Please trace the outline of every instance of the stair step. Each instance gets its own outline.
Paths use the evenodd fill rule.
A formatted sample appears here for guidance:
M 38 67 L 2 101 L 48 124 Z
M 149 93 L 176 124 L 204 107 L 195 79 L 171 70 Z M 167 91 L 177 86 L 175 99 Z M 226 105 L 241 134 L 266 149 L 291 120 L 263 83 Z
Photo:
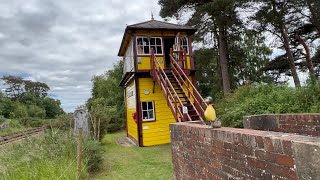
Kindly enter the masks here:
M 188 104 L 190 103 L 188 102 L 187 101 L 188 105 L 187 103 L 186 105 L 186 101 L 181 101 L 184 106 L 188 107 L 193 108 L 192 104 Z
M 198 115 L 190 115 L 191 120 L 199 120 L 200 119 Z
M 175 92 L 176 93 L 179 95 L 180 94 L 186 94 L 183 92 Z M 171 92 L 171 93 L 175 93 L 173 92 Z

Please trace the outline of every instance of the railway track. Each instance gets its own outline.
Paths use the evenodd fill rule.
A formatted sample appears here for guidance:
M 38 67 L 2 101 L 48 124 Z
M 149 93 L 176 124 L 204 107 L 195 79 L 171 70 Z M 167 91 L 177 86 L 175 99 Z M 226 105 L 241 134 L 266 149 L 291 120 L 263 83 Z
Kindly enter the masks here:
M 33 136 L 40 133 L 44 131 L 44 128 L 40 127 L 41 128 L 35 128 L 23 131 L 21 131 L 6 135 L 2 136 L 0 136 L 0 146 L 6 144 L 23 139 L 28 137 Z

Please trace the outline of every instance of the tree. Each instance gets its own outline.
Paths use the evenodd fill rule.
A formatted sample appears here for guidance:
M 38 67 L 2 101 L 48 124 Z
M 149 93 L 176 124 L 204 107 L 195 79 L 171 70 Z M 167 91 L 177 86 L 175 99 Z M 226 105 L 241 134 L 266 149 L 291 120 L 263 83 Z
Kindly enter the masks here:
M 108 123 L 104 124 L 102 123 L 102 126 L 106 126 L 106 131 L 111 132 L 117 131 L 125 126 L 125 118 L 123 90 L 119 85 L 120 80 L 121 81 L 123 70 L 123 61 L 119 61 L 119 63 L 114 65 L 113 69 L 112 69 L 101 75 L 92 77 L 92 81 L 93 85 L 92 90 L 92 96 L 87 102 L 87 106 L 90 111 L 95 111 L 100 113 L 98 114 L 108 114 Z M 102 122 L 102 115 L 100 118 Z
M 7 87 L 5 91 L 8 97 L 0 101 L 0 103 L 4 102 L 3 105 L 1 103 L 0 106 L 1 114 L 8 118 L 10 117 L 10 113 L 18 117 L 26 116 L 42 118 L 54 118 L 60 114 L 64 113 L 62 108 L 59 106 L 61 105 L 60 101 L 47 97 L 50 87 L 46 83 L 38 82 L 34 82 L 29 80 L 25 80 L 22 78 L 17 76 L 13 76 L 9 75 L 10 76 L 4 76 L 1 78 L 4 82 Z M 27 113 L 24 113 L 25 108 L 27 108 Z
M 48 90 L 49 92 L 50 88 L 46 83 L 38 82 L 34 82 L 29 80 L 25 80 L 24 82 L 25 86 L 25 91 L 28 93 L 33 94 L 38 97 L 46 97 L 48 94 Z
M 293 4 L 291 2 L 287 2 L 278 0 L 259 0 L 258 3 L 261 3 L 259 11 L 255 14 L 253 19 L 257 21 L 260 25 L 260 29 L 266 31 L 270 32 L 281 38 L 282 43 L 285 50 L 287 59 L 296 88 L 301 86 L 300 81 L 295 64 L 295 60 L 292 52 L 290 48 L 290 41 L 288 33 L 288 28 L 286 24 L 288 24 L 287 20 L 292 20 L 286 18 L 292 8 Z M 254 3 L 251 5 L 256 6 L 256 4 Z M 256 2 L 258 1 L 254 1 L 252 2 Z
M 42 102 L 42 106 L 45 111 L 45 113 L 47 118 L 55 118 L 59 115 L 63 114 L 64 112 L 62 108 L 61 109 L 61 104 L 60 100 L 57 100 L 47 97 L 45 98 L 44 98 Z
M 237 51 L 232 51 L 231 58 L 232 59 L 230 68 L 233 75 L 234 82 L 238 84 L 235 85 L 237 88 L 242 85 L 254 83 L 259 83 L 263 82 L 266 83 L 274 81 L 271 76 L 268 72 L 263 69 L 270 60 L 270 56 L 272 52 L 270 48 L 266 46 L 265 42 L 265 38 L 253 31 L 248 31 L 241 35 L 239 40 L 235 41 L 235 42 L 232 48 Z
M 202 48 L 203 49 L 195 50 L 194 53 L 194 57 L 196 64 L 195 63 L 198 90 L 203 97 L 211 96 L 214 100 L 222 98 L 221 97 L 222 88 L 221 85 L 221 78 L 219 70 L 218 57 L 218 52 L 211 48 L 210 49 Z
M 42 108 L 36 105 L 30 105 L 26 108 L 28 108 L 27 110 L 29 118 L 30 117 L 39 118 L 43 118 L 42 119 L 46 117 L 46 111 Z
M 4 81 L 4 85 L 8 86 L 5 90 L 5 91 L 8 96 L 16 99 L 19 98 L 24 91 L 24 80 L 20 77 L 14 76 L 8 75 L 10 76 L 3 76 L 1 79 Z
M 310 18 L 310 22 L 316 26 L 318 31 L 319 37 L 320 35 L 320 11 L 319 13 L 320 6 L 320 2 L 317 0 L 303 0 L 302 3 L 305 3 L 309 9 L 310 13 L 310 15 L 308 17 Z M 302 11 L 301 13 L 303 13 Z
M 305 64 L 307 68 L 309 71 L 309 76 L 311 77 L 315 76 L 314 68 L 313 63 L 311 57 L 311 51 L 309 47 L 306 42 L 306 41 L 303 37 L 303 35 L 310 36 L 310 35 L 313 31 L 313 26 L 310 27 L 310 24 L 306 24 L 303 26 L 298 28 L 292 33 L 296 41 L 292 41 L 296 48 L 297 47 L 298 47 L 300 43 L 303 47 L 304 51 L 302 49 L 298 49 L 299 53 L 303 55 L 305 58 Z M 311 37 L 306 37 L 309 38 Z
M 209 25 L 208 29 L 211 29 L 214 33 L 216 37 L 218 44 L 219 59 L 220 69 L 222 79 L 223 89 L 224 94 L 227 94 L 231 92 L 231 82 L 229 70 L 229 54 L 228 41 L 231 29 L 236 26 L 241 26 L 242 24 L 237 15 L 236 8 L 243 2 L 234 0 L 203 0 L 199 1 L 189 0 L 179 0 L 175 1 L 167 0 L 158 0 L 161 7 L 160 15 L 163 17 L 172 16 L 176 15 L 180 12 L 185 11 L 194 11 L 194 12 L 189 22 L 196 22 L 202 24 L 201 26 Z M 198 21 L 204 19 L 207 21 Z

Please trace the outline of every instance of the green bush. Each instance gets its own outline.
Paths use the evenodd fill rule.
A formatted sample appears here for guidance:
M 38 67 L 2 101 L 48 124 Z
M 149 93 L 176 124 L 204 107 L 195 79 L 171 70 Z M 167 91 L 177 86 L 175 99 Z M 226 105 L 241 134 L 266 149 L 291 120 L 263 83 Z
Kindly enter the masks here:
M 18 119 L 21 125 L 22 124 L 23 126 L 30 127 L 40 127 L 48 125 L 50 122 L 50 120 L 48 119 L 43 119 L 32 117 L 24 117 L 26 118 L 22 118 Z
M 40 118 L 44 119 L 46 116 L 46 111 L 42 108 L 38 106 L 34 105 L 29 105 L 28 108 L 28 115 L 29 117 Z
M 56 119 L 52 119 L 50 123 L 49 125 L 48 123 L 48 127 L 51 128 L 63 130 L 67 131 L 73 128 L 74 126 L 74 121 L 72 115 L 73 114 L 62 114 L 58 116 L 57 115 Z
M 4 116 L 0 115 L 0 124 L 1 124 L 7 121 L 6 117 L 5 119 Z
M 16 104 L 14 110 L 13 109 L 14 118 L 23 118 L 28 117 L 28 111 L 26 106 L 22 104 L 18 103 L 14 103 Z
M 99 171 L 103 158 L 103 149 L 99 142 L 94 141 L 90 140 L 86 140 L 85 142 L 84 140 L 84 147 L 88 147 L 84 149 L 84 151 L 85 163 L 87 167 L 89 172 L 95 172 Z
M 319 82 L 312 82 L 301 88 L 294 88 L 287 85 L 270 84 L 260 85 L 244 86 L 239 88 L 232 94 L 227 97 L 217 104 L 217 112 L 222 121 L 224 126 L 239 127 L 243 127 L 242 122 L 243 116 L 262 114 L 269 114 L 292 113 L 313 113 L 320 112 L 320 86 Z
M 22 128 L 23 127 L 19 121 L 20 120 L 12 119 L 10 121 L 10 128 Z

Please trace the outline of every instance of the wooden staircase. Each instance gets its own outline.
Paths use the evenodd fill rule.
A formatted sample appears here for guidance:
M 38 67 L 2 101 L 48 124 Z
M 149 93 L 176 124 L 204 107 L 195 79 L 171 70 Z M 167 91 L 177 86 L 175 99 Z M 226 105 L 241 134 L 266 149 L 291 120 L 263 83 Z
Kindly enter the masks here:
M 167 100 L 168 105 L 170 108 L 177 122 L 192 121 L 196 121 L 200 120 L 203 121 L 203 115 L 207 105 L 204 101 L 200 94 L 194 86 L 187 75 L 191 72 L 187 68 L 186 54 L 185 50 L 177 51 L 171 50 L 170 54 L 171 62 L 171 70 L 164 70 L 154 54 L 153 49 L 151 52 L 151 62 L 152 68 L 150 73 L 153 78 L 153 81 L 159 84 L 163 93 Z

